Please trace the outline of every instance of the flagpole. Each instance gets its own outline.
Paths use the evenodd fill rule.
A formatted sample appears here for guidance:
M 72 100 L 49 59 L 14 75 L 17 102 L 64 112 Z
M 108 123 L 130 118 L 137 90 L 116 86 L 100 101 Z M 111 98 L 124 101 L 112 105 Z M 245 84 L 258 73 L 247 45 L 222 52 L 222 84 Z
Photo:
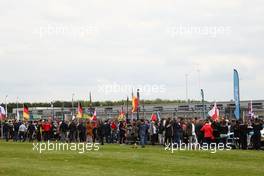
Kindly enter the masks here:
M 5 100 L 5 107 L 6 115 L 6 119 L 8 116 L 8 112 L 7 105 L 7 101 L 8 95 L 6 95 Z
M 64 102 L 62 102 L 62 120 L 64 121 L 65 120 L 64 113 Z
M 18 98 L 17 96 L 16 103 L 16 117 L 17 115 L 16 120 L 19 121 L 19 117 L 18 104 Z
M 74 95 L 76 94 L 72 93 L 72 119 L 74 116 Z
M 89 105 L 89 112 L 92 117 L 92 114 L 95 112 L 92 112 L 92 95 L 90 90 L 89 95 L 90 102 Z
M 127 108 L 126 116 L 128 120 L 128 108 L 129 104 L 128 106 L 129 101 L 129 97 L 127 95 L 127 102 L 126 107 L 127 105 L 126 110 Z
M 131 120 L 132 122 L 134 117 L 133 116 L 134 111 L 133 113 L 133 101 L 134 93 L 132 88 L 132 97 L 131 101 L 132 99 L 131 103 L 132 101 L 132 107 L 131 116 Z
M 143 117 L 145 120 L 145 107 L 144 100 L 142 101 L 143 113 Z
M 137 120 L 139 120 L 139 108 L 140 100 L 140 96 L 139 89 L 137 89 L 137 97 L 138 101 L 137 114 Z
M 52 100 L 51 102 L 52 114 L 52 119 L 54 122 L 54 104 Z
M 24 114 L 25 102 L 23 102 L 23 108 L 22 119 L 22 123 L 24 120 Z

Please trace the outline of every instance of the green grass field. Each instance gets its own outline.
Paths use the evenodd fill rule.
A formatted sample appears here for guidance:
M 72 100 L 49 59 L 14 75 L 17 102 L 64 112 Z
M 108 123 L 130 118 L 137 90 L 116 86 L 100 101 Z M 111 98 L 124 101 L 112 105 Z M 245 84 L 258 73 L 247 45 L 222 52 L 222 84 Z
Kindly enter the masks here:
M 194 176 L 198 175 L 219 176 L 264 176 L 264 151 L 242 151 L 238 150 L 219 152 L 212 154 L 210 152 L 178 151 L 173 154 L 167 151 L 162 147 L 154 147 L 148 146 L 143 149 L 140 148 L 134 149 L 130 146 L 110 145 L 101 146 L 99 151 L 88 152 L 84 154 L 79 154 L 76 152 L 71 151 L 49 152 L 45 152 L 41 154 L 32 150 L 32 143 L 26 143 L 0 142 L 0 175 L 7 176 L 40 176 L 55 175 L 53 176 L 70 175 L 75 176 L 90 175 L 94 176 L 99 175 L 128 176 L 144 176 L 155 175 L 160 176 L 165 175 Z

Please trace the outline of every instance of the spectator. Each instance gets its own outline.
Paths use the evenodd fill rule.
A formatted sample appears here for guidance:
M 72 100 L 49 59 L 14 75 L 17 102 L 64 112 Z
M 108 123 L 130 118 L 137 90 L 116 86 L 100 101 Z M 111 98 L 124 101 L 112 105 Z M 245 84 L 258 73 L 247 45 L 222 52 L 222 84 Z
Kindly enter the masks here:
M 213 130 L 211 126 L 211 125 L 208 120 L 207 120 L 201 130 L 204 134 L 204 138 L 203 142 L 208 143 L 206 144 L 210 145 L 213 137 Z
M 20 125 L 19 130 L 19 140 L 21 143 L 22 138 L 24 143 L 26 139 L 27 128 L 24 122 Z
M 147 128 L 148 128 L 146 124 L 142 118 L 141 123 L 139 127 L 140 144 L 143 149 L 144 148 L 146 144 L 145 141 L 146 136 L 147 132 Z
M 34 141 L 33 140 L 33 136 L 35 132 L 36 131 L 35 126 L 32 122 L 31 120 L 29 123 L 28 130 L 29 143 L 30 142 Z
M 59 128 L 61 140 L 63 142 L 67 141 L 66 140 L 67 135 L 68 127 L 67 123 L 63 120 L 62 123 L 61 123 Z

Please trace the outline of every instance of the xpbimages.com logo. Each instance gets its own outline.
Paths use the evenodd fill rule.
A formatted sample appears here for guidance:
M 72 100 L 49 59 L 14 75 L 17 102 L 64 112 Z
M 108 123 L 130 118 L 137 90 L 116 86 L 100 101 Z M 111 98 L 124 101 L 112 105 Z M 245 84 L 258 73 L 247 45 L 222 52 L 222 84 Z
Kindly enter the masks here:
M 100 150 L 99 143 L 53 143 L 49 141 L 46 143 L 43 142 L 39 143 L 33 143 L 33 147 L 32 150 L 40 153 L 40 154 L 47 151 L 75 151 L 80 154 L 84 154 L 85 152 L 98 151 Z
M 171 153 L 174 153 L 176 151 L 210 151 L 210 153 L 216 153 L 218 151 L 222 151 L 226 150 L 227 151 L 232 150 L 231 143 L 225 143 L 227 144 L 221 143 L 209 143 L 211 144 L 205 143 L 200 144 L 198 143 L 188 143 L 188 144 L 180 142 L 179 144 L 177 143 L 169 144 L 165 145 L 165 151 L 171 151 Z

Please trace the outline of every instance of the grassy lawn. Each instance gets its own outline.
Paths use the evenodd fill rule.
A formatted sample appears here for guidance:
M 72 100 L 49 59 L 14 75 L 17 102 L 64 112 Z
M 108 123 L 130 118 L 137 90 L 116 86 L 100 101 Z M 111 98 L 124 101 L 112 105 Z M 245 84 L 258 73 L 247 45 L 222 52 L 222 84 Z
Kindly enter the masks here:
M 56 176 L 65 175 L 74 175 L 78 176 L 87 175 L 104 175 L 123 176 L 127 175 L 131 176 L 135 175 L 142 176 L 156 175 L 158 176 L 167 175 L 194 176 L 198 175 L 219 176 L 264 176 L 264 151 L 241 151 L 237 150 L 229 151 L 224 151 L 213 154 L 209 152 L 180 151 L 173 153 L 165 151 L 163 147 L 154 147 L 148 146 L 143 149 L 140 148 L 134 149 L 130 146 L 110 145 L 101 146 L 99 151 L 86 152 L 85 154 L 78 154 L 77 152 L 69 151 L 45 152 L 41 154 L 32 150 L 32 143 L 26 143 L 0 142 L 0 176 L 29 176 L 33 175 L 40 176 L 52 175 Z

